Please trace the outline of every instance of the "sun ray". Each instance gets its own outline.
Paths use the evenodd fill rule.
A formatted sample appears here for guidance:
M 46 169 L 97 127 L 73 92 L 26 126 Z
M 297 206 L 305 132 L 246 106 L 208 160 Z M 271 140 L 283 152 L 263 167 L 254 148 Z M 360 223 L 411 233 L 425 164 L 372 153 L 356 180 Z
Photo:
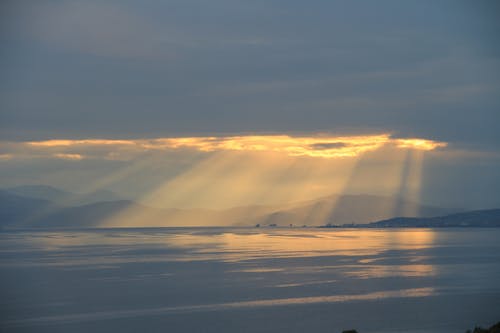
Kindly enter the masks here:
M 130 158 L 125 167 L 89 183 L 83 190 L 92 191 L 109 186 L 126 177 L 148 171 L 148 165 L 154 163 L 154 156 L 167 156 L 175 151 L 183 151 L 187 154 L 195 153 L 204 157 L 195 160 L 185 169 L 159 183 L 138 199 L 142 205 L 162 209 L 168 221 L 141 206 L 130 206 L 106 221 L 107 226 L 152 224 L 157 225 L 202 225 L 231 223 L 228 221 L 220 221 L 221 215 L 211 209 L 228 209 L 236 206 L 228 216 L 249 223 L 265 216 L 268 223 L 292 224 L 296 225 L 309 224 L 320 225 L 344 219 L 337 210 L 338 200 L 344 194 L 371 192 L 377 188 L 381 194 L 395 197 L 399 194 L 416 197 L 421 176 L 421 162 L 424 151 L 440 148 L 444 144 L 422 139 L 393 139 L 387 134 L 381 135 L 344 137 L 321 135 L 306 137 L 293 137 L 289 135 L 167 138 L 130 140 L 51 140 L 44 142 L 29 142 L 38 149 L 49 149 L 51 153 L 71 154 L 82 153 L 82 149 L 92 149 L 105 152 L 108 156 L 126 158 L 128 153 L 143 154 L 142 158 Z M 393 204 L 386 204 L 378 208 L 379 214 L 375 217 L 387 217 L 399 207 L 396 199 Z M 193 215 L 182 209 L 203 209 L 203 221 L 192 221 Z M 249 203 L 268 206 L 249 209 Z M 317 201 L 313 206 L 306 201 L 313 199 Z M 110 151 L 109 147 L 116 147 L 117 153 Z M 291 209 L 292 215 L 280 210 Z M 281 208 L 273 210 L 273 204 Z M 420 160 L 414 152 L 419 152 Z M 161 171 L 156 175 L 161 178 Z

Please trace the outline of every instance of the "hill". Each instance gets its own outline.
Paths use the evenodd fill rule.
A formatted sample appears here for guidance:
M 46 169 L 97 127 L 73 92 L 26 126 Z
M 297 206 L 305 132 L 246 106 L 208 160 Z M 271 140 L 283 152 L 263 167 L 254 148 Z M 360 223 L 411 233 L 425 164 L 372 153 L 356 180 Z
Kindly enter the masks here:
M 145 206 L 129 200 L 106 201 L 74 206 L 66 206 L 58 205 L 48 200 L 37 199 L 20 196 L 0 189 L 0 228 L 78 228 L 101 227 L 153 227 L 176 226 L 193 226 L 214 225 L 223 220 L 222 214 L 216 211 L 194 209 L 190 210 L 170 209 L 161 209 Z
M 48 200 L 60 206 L 68 206 L 83 205 L 105 201 L 119 201 L 124 199 L 112 191 L 106 190 L 98 190 L 85 193 L 75 193 L 62 190 L 51 186 L 43 185 L 23 185 L 25 186 L 20 186 L 4 189 L 4 191 L 20 196 L 30 198 Z
M 272 206 L 245 206 L 222 210 L 196 209 L 163 209 L 146 206 L 129 200 L 102 201 L 75 205 L 62 205 L 61 195 L 68 195 L 63 191 L 51 188 L 35 187 L 25 187 L 21 189 L 17 188 L 17 192 L 27 195 L 42 195 L 47 192 L 49 197 L 60 201 L 55 202 L 37 198 L 26 197 L 6 191 L 0 191 L 0 218 L 4 227 L 51 227 L 62 228 L 111 227 L 155 227 L 178 226 L 250 226 L 257 225 L 300 226 L 304 225 L 315 226 L 330 224 L 340 225 L 353 223 L 365 226 L 371 221 L 380 220 L 372 227 L 416 225 L 429 225 L 429 220 L 420 217 L 445 215 L 449 210 L 434 207 L 424 206 L 413 203 L 380 196 L 362 195 L 330 196 L 301 202 Z M 392 218 L 401 212 L 415 212 L 419 218 Z M 464 216 L 461 221 L 466 221 Z
M 379 220 L 388 219 L 397 216 L 415 216 L 422 217 L 437 216 L 457 212 L 454 210 L 422 205 L 410 201 L 398 200 L 388 197 L 369 195 L 335 195 L 299 203 L 285 209 L 277 209 L 262 215 L 259 221 L 260 224 L 295 225 L 315 225 L 334 224 L 338 225 L 347 224 L 365 224 L 375 220 Z
M 21 226 L 33 216 L 46 209 L 53 206 L 52 202 L 45 200 L 32 198 L 28 198 L 10 193 L 0 189 L 0 227 L 17 226 Z
M 434 228 L 439 227 L 500 227 L 500 209 L 491 209 L 487 210 L 477 210 L 443 216 L 426 218 L 407 218 L 401 217 L 384 220 L 368 224 L 368 226 L 385 228 L 390 227 L 430 227 Z

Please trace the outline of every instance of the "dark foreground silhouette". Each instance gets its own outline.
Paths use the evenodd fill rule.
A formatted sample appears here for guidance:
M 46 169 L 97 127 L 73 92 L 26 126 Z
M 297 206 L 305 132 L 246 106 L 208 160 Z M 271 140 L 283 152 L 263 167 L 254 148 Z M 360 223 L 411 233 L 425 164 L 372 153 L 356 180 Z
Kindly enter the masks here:
M 489 328 L 490 329 L 485 329 L 481 327 L 475 327 L 474 330 L 467 330 L 466 333 L 500 333 L 500 322 L 497 323 Z
M 481 327 L 476 327 L 472 330 L 467 330 L 466 333 L 500 333 L 500 322 L 497 323 L 489 328 L 490 329 L 485 329 Z M 355 330 L 345 330 L 341 332 L 344 333 L 359 333 Z

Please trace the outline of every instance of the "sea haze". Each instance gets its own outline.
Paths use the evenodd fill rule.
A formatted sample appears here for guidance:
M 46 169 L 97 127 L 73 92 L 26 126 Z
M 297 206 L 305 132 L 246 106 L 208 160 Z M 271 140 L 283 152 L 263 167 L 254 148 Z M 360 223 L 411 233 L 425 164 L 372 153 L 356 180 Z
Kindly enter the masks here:
M 488 326 L 497 321 L 500 310 L 500 229 L 347 229 L 281 228 L 160 228 L 148 229 L 25 230 L 0 232 L 1 331 L 16 332 L 336 332 L 353 328 L 361 332 L 462 332 L 475 325 Z

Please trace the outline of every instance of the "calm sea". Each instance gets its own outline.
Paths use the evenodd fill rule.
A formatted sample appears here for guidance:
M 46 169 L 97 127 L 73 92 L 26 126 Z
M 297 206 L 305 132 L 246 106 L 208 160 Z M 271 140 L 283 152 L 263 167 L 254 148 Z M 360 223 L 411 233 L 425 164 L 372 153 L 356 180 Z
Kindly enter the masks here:
M 213 228 L 163 228 L 159 229 L 111 229 L 68 231 L 4 231 L 0 233 L 0 332 L 339 332 L 355 328 L 361 333 L 376 332 L 462 332 L 477 325 L 488 326 L 500 320 L 500 229 L 313 229 L 257 228 L 253 229 Z

